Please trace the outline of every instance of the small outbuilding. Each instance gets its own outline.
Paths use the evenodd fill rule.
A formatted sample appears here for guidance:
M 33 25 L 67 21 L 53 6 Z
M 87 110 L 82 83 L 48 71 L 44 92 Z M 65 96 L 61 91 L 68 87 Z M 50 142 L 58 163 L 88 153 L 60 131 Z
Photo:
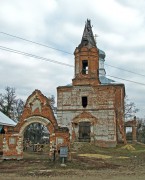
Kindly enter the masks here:
M 16 122 L 15 122 L 3 113 L 0 111 L 0 134 L 3 128 L 5 130 L 8 128 L 6 127 L 12 126 L 13 128 L 16 124 Z
M 7 132 L 8 128 L 16 126 L 16 122 L 15 122 L 7 116 L 0 111 L 0 154 L 3 150 L 2 151 L 3 145 L 3 137 L 6 132 Z

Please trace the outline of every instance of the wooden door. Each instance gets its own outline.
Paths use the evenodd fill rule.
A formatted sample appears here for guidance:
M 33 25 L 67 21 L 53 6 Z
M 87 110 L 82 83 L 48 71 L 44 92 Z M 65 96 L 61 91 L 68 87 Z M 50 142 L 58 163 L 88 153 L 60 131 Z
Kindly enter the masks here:
M 90 122 L 80 122 L 79 125 L 79 142 L 90 142 L 90 128 L 91 126 Z

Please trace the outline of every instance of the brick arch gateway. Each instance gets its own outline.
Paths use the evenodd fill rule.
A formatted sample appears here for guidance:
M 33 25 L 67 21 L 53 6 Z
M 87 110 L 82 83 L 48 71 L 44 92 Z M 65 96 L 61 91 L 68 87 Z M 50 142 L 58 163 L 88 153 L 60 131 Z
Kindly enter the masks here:
M 50 152 L 51 150 L 54 143 L 56 144 L 58 151 L 61 145 L 62 146 L 70 146 L 70 139 L 69 132 L 68 128 L 65 128 L 59 127 L 50 104 L 50 100 L 45 96 L 38 90 L 35 90 L 28 98 L 24 107 L 24 109 L 21 117 L 20 120 L 15 127 L 10 127 L 6 133 L 4 137 L 3 144 L 3 159 L 15 159 L 20 160 L 18 159 L 23 159 L 23 143 L 24 133 L 26 129 L 30 124 L 35 123 L 39 123 L 43 125 L 48 129 L 50 136 L 49 138 L 50 142 Z M 48 152 L 49 155 L 51 153 L 49 152 Z
M 24 149 L 27 147 L 23 147 L 26 145 L 24 142 L 24 134 L 26 130 L 29 126 L 30 125 L 34 123 L 40 123 L 40 124 L 45 126 L 47 129 L 49 133 L 49 142 L 52 142 L 53 132 L 54 132 L 54 128 L 49 119 L 39 116 L 32 116 L 30 117 L 26 119 L 25 118 L 25 122 L 20 129 L 19 133 L 19 137 L 21 137 L 21 141 L 23 142 L 23 146 L 22 148 Z
M 29 125 L 35 123 L 39 123 L 45 126 L 45 128 L 46 126 L 48 130 L 52 135 L 52 133 L 54 130 L 52 125 L 49 119 L 39 116 L 32 116 L 30 117 L 26 119 L 25 118 L 25 123 L 23 125 L 20 129 L 19 134 L 21 136 L 23 136 L 25 131 Z

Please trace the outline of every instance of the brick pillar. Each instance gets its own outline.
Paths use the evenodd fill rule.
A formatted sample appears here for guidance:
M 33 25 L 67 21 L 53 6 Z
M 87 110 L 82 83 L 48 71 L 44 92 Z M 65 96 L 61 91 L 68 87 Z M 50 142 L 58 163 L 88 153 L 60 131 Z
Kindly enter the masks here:
M 136 134 L 136 130 L 137 128 L 138 127 L 134 126 L 132 128 L 132 142 L 135 143 L 137 142 Z
M 73 143 L 76 139 L 75 128 L 75 127 L 74 123 L 72 123 L 72 139 L 71 139 Z

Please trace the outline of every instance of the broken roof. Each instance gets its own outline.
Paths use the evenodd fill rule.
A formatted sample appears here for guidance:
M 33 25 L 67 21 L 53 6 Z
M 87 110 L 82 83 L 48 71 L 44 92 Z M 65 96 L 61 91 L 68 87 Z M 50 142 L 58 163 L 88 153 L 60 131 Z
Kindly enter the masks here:
M 96 47 L 96 44 L 92 30 L 91 23 L 91 21 L 87 19 L 87 22 L 86 22 L 82 38 L 81 42 L 79 46 L 79 48 L 84 47 L 84 46 L 89 48 Z
M 14 121 L 0 111 L 0 125 L 13 126 L 17 125 L 16 124 Z

